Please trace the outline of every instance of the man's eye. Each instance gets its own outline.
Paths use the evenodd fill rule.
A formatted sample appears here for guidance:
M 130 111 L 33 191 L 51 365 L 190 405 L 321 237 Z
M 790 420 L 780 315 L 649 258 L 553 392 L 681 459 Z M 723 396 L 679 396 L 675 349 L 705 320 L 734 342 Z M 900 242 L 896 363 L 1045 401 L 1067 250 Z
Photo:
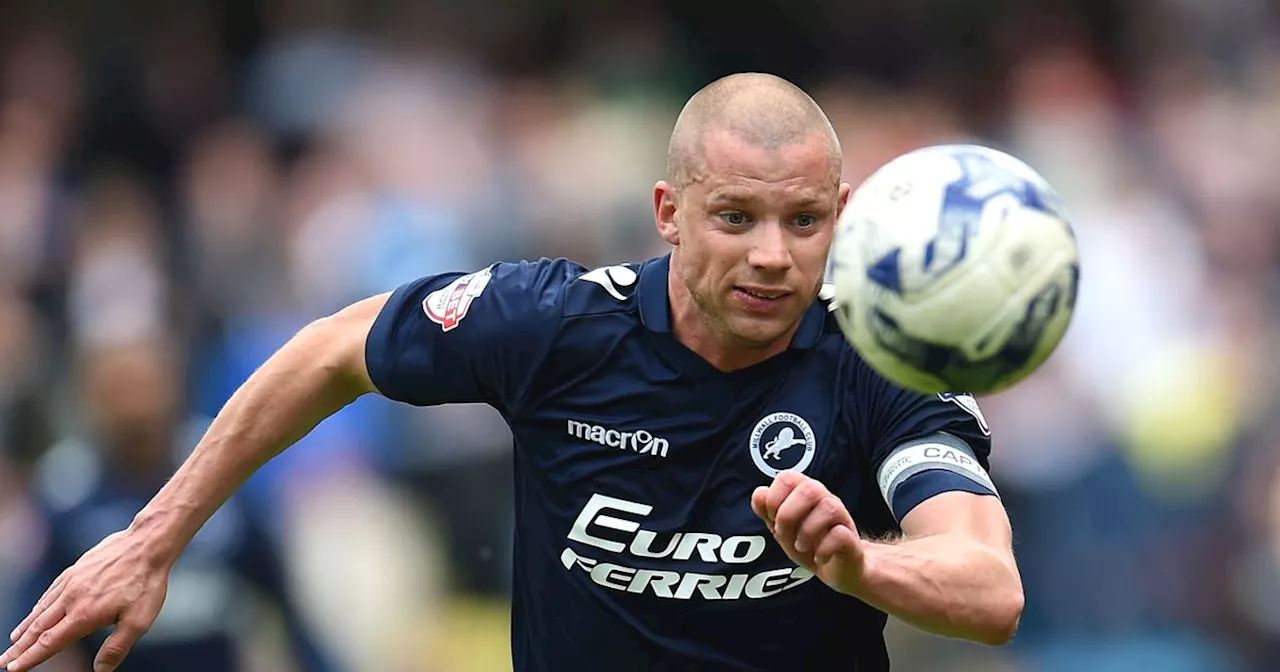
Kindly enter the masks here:
M 806 215 L 801 215 L 796 218 L 796 226 L 800 228 L 808 228 L 817 225 L 819 220 L 815 215 L 804 214 Z
M 745 213 L 739 212 L 729 212 L 721 214 L 721 218 L 728 224 L 736 227 L 745 225 L 749 223 L 749 219 Z

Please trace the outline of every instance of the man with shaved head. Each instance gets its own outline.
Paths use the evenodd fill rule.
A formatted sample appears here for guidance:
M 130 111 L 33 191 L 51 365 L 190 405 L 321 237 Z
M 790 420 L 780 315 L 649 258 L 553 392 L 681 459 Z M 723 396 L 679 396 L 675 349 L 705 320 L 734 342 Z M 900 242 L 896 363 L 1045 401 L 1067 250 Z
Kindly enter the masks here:
M 258 467 L 362 394 L 374 393 L 417 406 L 482 401 L 501 411 L 515 436 L 517 523 L 512 628 L 514 669 L 520 672 L 779 670 L 888 670 L 883 630 L 888 614 L 940 635 L 999 645 L 1012 638 L 1024 603 L 1008 519 L 986 471 L 991 439 L 980 409 L 968 395 L 921 395 L 891 385 L 860 360 L 829 316 L 822 284 L 828 248 L 851 187 L 841 182 L 840 147 L 828 119 L 810 97 L 785 79 L 745 73 L 715 81 L 692 97 L 679 117 L 669 147 L 668 175 L 654 187 L 654 220 L 671 253 L 639 262 L 589 270 L 566 260 L 497 263 L 475 272 L 427 276 L 318 320 L 300 331 L 233 396 L 189 459 L 130 525 L 89 552 L 57 579 L 13 634 L 14 643 L 0 661 L 24 672 L 97 628 L 116 626 L 98 656 L 95 672 L 115 669 L 155 619 L 163 602 L 169 569 L 204 522 Z

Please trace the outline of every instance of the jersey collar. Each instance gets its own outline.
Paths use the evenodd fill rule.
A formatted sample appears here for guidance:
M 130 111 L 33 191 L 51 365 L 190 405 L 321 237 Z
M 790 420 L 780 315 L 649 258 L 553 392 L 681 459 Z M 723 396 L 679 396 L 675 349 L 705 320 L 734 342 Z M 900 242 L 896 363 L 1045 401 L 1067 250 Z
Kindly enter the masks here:
M 647 260 L 642 266 L 636 291 L 642 323 L 650 330 L 661 333 L 670 333 L 671 327 L 668 287 L 668 275 L 670 271 L 670 254 Z M 791 344 L 792 349 L 810 348 L 818 341 L 823 329 L 827 313 L 826 303 L 817 299 L 805 314 Z

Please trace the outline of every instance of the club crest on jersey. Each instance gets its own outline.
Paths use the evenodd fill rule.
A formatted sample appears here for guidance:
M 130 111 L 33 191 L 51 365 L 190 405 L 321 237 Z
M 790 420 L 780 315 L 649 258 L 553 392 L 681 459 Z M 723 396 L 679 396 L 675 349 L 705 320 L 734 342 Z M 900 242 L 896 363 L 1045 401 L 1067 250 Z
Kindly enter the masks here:
M 440 325 L 443 331 L 447 332 L 457 327 L 467 313 L 472 302 L 481 295 L 491 278 L 491 266 L 480 271 L 457 278 L 445 287 L 429 294 L 422 304 L 423 311 L 429 319 Z
M 954 403 L 967 413 L 974 417 L 984 435 L 990 435 L 990 428 L 981 410 L 977 401 L 971 394 L 957 393 L 939 393 L 938 397 L 943 401 Z
M 757 467 L 768 476 L 775 477 L 784 470 L 803 472 L 812 461 L 816 448 L 815 434 L 807 421 L 794 413 L 776 412 L 762 418 L 755 426 L 750 436 L 749 445 L 751 456 Z

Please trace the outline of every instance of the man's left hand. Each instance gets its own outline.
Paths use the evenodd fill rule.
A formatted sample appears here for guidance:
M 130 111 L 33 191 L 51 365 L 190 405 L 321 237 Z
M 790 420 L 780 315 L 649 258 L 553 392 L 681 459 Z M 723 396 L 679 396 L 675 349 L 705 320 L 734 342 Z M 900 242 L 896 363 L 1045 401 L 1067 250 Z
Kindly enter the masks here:
M 772 485 L 758 487 L 751 496 L 752 509 L 765 523 L 776 540 L 791 560 L 811 571 L 830 587 L 845 594 L 856 594 L 862 583 L 865 567 L 865 548 L 852 517 L 844 503 L 820 482 L 796 472 L 784 471 L 776 477 Z

